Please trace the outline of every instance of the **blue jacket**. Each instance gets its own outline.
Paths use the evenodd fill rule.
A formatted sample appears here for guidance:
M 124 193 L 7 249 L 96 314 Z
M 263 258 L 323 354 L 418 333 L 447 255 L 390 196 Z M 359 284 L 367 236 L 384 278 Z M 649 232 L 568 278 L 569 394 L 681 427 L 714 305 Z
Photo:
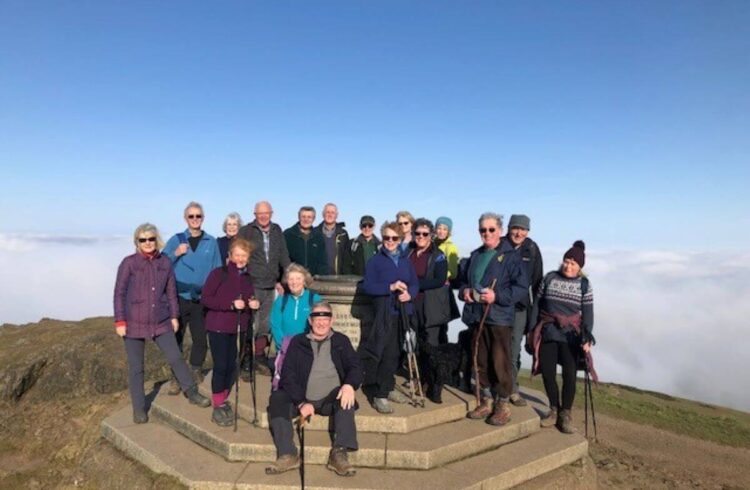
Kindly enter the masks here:
M 409 259 L 405 256 L 400 257 L 398 267 L 389 256 L 384 246 L 367 262 L 362 287 L 365 294 L 377 297 L 393 297 L 395 293 L 390 291 L 390 284 L 399 280 L 407 284 L 408 291 L 413 300 L 419 292 L 419 280 Z M 398 315 L 398 309 L 395 301 L 390 301 L 391 315 Z M 407 313 L 412 314 L 413 310 L 411 302 L 406 305 Z
M 214 269 L 223 265 L 216 239 L 205 231 L 195 251 L 188 245 L 187 253 L 179 257 L 175 257 L 175 252 L 180 243 L 179 234 L 176 234 L 169 239 L 162 252 L 170 259 L 173 265 L 177 284 L 178 295 L 182 298 L 188 300 L 199 300 L 203 286 L 210 272 Z M 186 229 L 183 235 L 189 237 L 189 230 Z
M 493 280 L 497 281 L 494 289 L 496 297 L 495 301 L 490 307 L 486 321 L 490 325 L 513 326 L 515 310 L 515 304 L 526 299 L 528 295 L 528 275 L 520 254 L 512 245 L 509 240 L 503 240 L 496 249 L 497 255 L 489 264 L 479 284 L 473 284 L 473 276 L 479 254 L 484 251 L 484 246 L 472 251 L 469 261 L 468 269 L 462 276 L 459 291 L 459 298 L 463 300 L 465 290 L 471 288 L 479 290 L 489 287 Z M 467 325 L 472 326 L 480 323 L 484 307 L 484 303 L 465 303 L 463 310 L 462 321 Z
M 322 300 L 320 296 L 305 288 L 299 299 L 287 291 L 284 295 L 276 298 L 272 306 L 270 317 L 271 332 L 278 353 L 280 351 L 284 337 L 296 335 L 306 331 L 308 317 L 311 311 L 311 305 L 310 296 L 312 293 L 312 304 L 318 303 Z M 282 308 L 284 304 L 284 297 L 287 297 L 287 304 Z

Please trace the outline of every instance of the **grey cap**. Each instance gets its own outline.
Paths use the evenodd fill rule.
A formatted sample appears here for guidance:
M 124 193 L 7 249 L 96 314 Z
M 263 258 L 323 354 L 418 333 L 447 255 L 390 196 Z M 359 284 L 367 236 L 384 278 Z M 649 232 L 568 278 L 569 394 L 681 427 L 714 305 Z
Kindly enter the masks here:
M 521 214 L 513 214 L 510 218 L 508 226 L 508 230 L 514 227 L 522 228 L 526 230 L 530 230 L 530 219 L 528 216 Z
M 368 215 L 365 215 L 361 217 L 360 222 L 360 228 L 365 224 L 375 225 L 375 220 L 372 216 Z

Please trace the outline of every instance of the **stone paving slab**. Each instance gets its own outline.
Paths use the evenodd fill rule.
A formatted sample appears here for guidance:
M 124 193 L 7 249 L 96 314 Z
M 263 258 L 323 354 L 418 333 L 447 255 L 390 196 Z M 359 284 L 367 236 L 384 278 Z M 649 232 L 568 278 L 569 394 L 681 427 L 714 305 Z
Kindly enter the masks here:
M 587 453 L 587 441 L 579 435 L 564 435 L 554 430 L 545 429 L 531 436 L 482 454 L 432 470 L 418 471 L 391 469 L 358 468 L 357 475 L 351 478 L 338 477 L 320 465 L 306 464 L 306 488 L 323 490 L 344 489 L 362 489 L 429 488 L 433 490 L 491 490 L 508 488 L 580 459 Z M 265 463 L 229 462 L 185 438 L 169 427 L 154 421 L 147 424 L 133 425 L 130 408 L 126 407 L 113 414 L 102 423 L 102 435 L 120 450 L 156 472 L 174 476 L 190 488 L 201 489 L 286 490 L 299 489 L 300 475 L 295 471 L 276 476 L 264 475 Z
M 378 467 L 427 470 L 476 454 L 493 449 L 518 439 L 526 437 L 540 430 L 538 417 L 531 407 L 512 407 L 513 420 L 504 427 L 491 426 L 481 421 L 463 419 L 404 434 L 390 434 L 358 433 L 360 450 L 351 454 L 352 463 L 360 467 Z M 210 421 L 211 409 L 192 406 L 184 399 L 161 394 L 154 401 L 151 408 L 152 415 L 190 439 L 230 461 L 271 462 L 277 457 L 269 429 L 254 427 L 243 420 L 238 421 L 238 432 L 234 432 L 232 427 L 220 427 Z M 325 464 L 331 445 L 331 437 L 328 431 L 306 431 L 307 460 L 315 464 Z
M 359 406 L 357 413 L 357 425 L 359 433 L 371 432 L 376 433 L 407 433 L 448 422 L 462 419 L 473 402 L 473 397 L 449 387 L 443 391 L 443 404 L 435 404 L 426 399 L 424 408 L 403 404 L 393 404 L 395 412 L 387 415 L 378 413 L 367 401 L 361 390 L 356 393 Z M 269 376 L 257 375 L 257 415 L 260 427 L 268 428 L 267 409 L 271 388 Z M 253 420 L 251 383 L 240 381 L 239 417 L 249 422 Z M 319 416 L 314 419 L 308 430 L 328 431 L 328 417 Z M 210 371 L 200 386 L 201 394 L 211 397 Z M 234 392 L 230 396 L 230 402 L 234 405 Z M 397 377 L 397 386 L 405 380 Z

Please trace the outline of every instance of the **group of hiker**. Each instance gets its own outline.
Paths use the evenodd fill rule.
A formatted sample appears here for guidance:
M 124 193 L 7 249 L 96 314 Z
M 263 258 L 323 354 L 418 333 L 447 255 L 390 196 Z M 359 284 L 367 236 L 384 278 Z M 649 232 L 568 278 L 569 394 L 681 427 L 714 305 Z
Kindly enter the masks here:
M 268 404 L 269 421 L 278 459 L 267 470 L 271 475 L 299 467 L 299 457 L 293 442 L 293 417 L 304 421 L 316 413 L 333 417 L 334 439 L 327 467 L 343 477 L 354 473 L 346 454 L 357 449 L 355 392 L 361 389 L 377 412 L 385 414 L 421 395 L 424 382 L 428 399 L 440 404 L 443 385 L 451 381 L 440 375 L 441 349 L 448 344 L 448 323 L 460 316 L 468 328 L 465 335 L 473 367 L 461 386 L 470 391 L 473 380 L 477 402 L 466 417 L 500 426 L 511 421 L 511 405 L 527 405 L 517 386 L 522 344 L 533 358 L 532 372 L 542 375 L 551 410 L 541 419 L 544 427 L 555 425 L 563 433 L 573 432 L 570 414 L 575 393 L 576 373 L 583 358 L 589 360 L 593 337 L 593 290 L 582 269 L 585 264 L 585 244 L 578 240 L 564 255 L 561 267 L 544 275 L 540 247 L 529 237 L 530 219 L 521 213 L 512 215 L 505 235 L 502 215 L 484 212 L 477 221 L 481 245 L 463 260 L 451 238 L 453 221 L 444 215 L 434 222 L 403 211 L 381 225 L 378 239 L 372 215 L 360 218 L 360 235 L 351 239 L 334 203 L 325 204 L 321 223 L 314 227 L 315 209 L 309 205 L 299 208 L 298 222 L 284 231 L 273 220 L 272 204 L 262 200 L 254 206 L 254 221 L 244 225 L 239 214 L 229 213 L 223 223 L 224 236 L 216 239 L 203 230 L 205 215 L 202 205 L 191 201 L 183 210 L 187 227 L 163 244 L 157 228 L 146 222 L 134 231 L 135 253 L 124 258 L 118 270 L 114 294 L 115 328 L 125 342 L 134 423 L 148 422 L 143 385 L 144 341 L 151 338 L 163 352 L 173 372 L 166 392 L 173 396 L 182 392 L 192 404 L 213 408 L 211 420 L 222 427 L 236 423 L 236 412 L 228 397 L 238 379 L 255 382 L 255 374 L 272 376 L 273 391 Z M 348 337 L 335 331 L 332 306 L 310 288 L 314 276 L 361 275 L 360 292 L 371 297 L 375 321 L 355 352 Z M 423 379 L 411 380 L 409 397 L 396 387 L 395 376 L 407 358 L 410 373 L 422 371 Z M 209 346 L 213 362 L 210 400 L 198 391 Z M 190 329 L 192 344 L 187 365 L 181 353 L 186 328 Z M 557 364 L 562 365 L 562 398 L 556 379 Z M 464 305 L 459 313 L 454 290 Z

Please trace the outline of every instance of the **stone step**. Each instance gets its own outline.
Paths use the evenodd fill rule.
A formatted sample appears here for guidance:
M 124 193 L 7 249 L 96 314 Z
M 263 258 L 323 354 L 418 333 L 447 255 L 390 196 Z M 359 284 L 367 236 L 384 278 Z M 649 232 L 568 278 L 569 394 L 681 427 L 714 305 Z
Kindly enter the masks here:
M 323 466 L 307 463 L 305 470 L 306 488 L 323 490 L 346 489 L 366 489 L 421 488 L 428 487 L 432 490 L 501 489 L 512 487 L 584 457 L 587 453 L 587 441 L 579 435 L 564 435 L 554 430 L 543 430 L 531 436 L 493 450 L 431 470 L 419 471 L 392 469 L 358 468 L 357 475 L 349 478 L 338 477 Z M 130 408 L 116 412 L 102 422 L 102 435 L 121 451 L 156 472 L 174 476 L 191 489 L 230 488 L 253 490 L 290 490 L 300 488 L 300 473 L 295 471 L 275 476 L 265 475 L 265 463 L 229 462 L 216 454 L 194 443 L 162 423 L 133 424 Z M 311 457 L 306 450 L 307 462 Z
M 482 452 L 530 435 L 540 430 L 538 417 L 534 409 L 512 407 L 513 420 L 504 427 L 493 427 L 481 421 L 471 421 L 466 418 L 404 434 L 358 433 L 359 450 L 351 454 L 353 464 L 362 467 L 377 467 L 415 469 L 429 469 Z M 269 429 L 255 427 L 243 420 L 238 421 L 238 431 L 234 432 L 232 427 L 220 427 L 210 421 L 211 409 L 203 409 L 189 404 L 183 399 L 161 394 L 152 402 L 150 414 L 190 439 L 230 461 L 272 462 L 276 458 L 276 453 Z M 314 464 L 325 464 L 331 444 L 331 437 L 327 429 L 323 431 L 306 429 L 306 452 L 308 461 Z M 357 427 L 361 421 L 357 414 Z
M 463 419 L 467 410 L 473 406 L 473 397 L 449 386 L 443 392 L 443 404 L 434 404 L 425 398 L 425 407 L 416 407 L 406 404 L 393 404 L 395 410 L 393 414 L 379 414 L 366 400 L 360 391 L 356 392 L 360 406 L 357 415 L 357 427 L 359 432 L 403 434 L 448 422 Z M 260 427 L 268 428 L 267 407 L 271 390 L 270 377 L 257 375 L 257 415 Z M 253 421 L 253 411 L 251 385 L 247 382 L 240 381 L 239 404 L 239 417 L 249 422 Z M 309 430 L 328 430 L 328 417 L 315 417 Z M 210 371 L 200 386 L 200 392 L 206 396 L 211 396 Z M 399 388 L 405 380 L 397 377 L 397 385 Z M 230 396 L 230 402 L 234 404 L 234 391 Z

